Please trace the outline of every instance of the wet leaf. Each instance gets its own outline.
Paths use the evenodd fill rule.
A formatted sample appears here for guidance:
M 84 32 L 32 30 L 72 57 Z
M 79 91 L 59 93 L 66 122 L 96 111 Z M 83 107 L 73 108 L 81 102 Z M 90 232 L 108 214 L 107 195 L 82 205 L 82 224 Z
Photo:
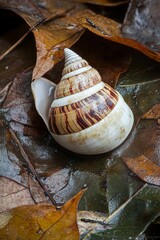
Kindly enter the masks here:
M 3 239 L 13 239 L 11 240 L 19 239 L 28 240 L 28 237 L 33 240 L 37 239 L 41 239 L 45 240 L 50 239 L 63 239 L 67 240 L 73 239 L 78 240 L 79 236 L 78 227 L 76 221 L 76 212 L 79 201 L 85 190 L 81 190 L 80 192 L 59 209 L 57 209 L 53 206 L 49 205 L 39 205 L 23 206 L 15 208 L 0 214 L 1 219 L 1 223 L 0 238 Z
M 28 186 L 23 185 L 16 182 L 10 179 L 4 177 L 0 177 L 1 184 L 0 185 L 0 203 L 1 201 L 0 208 L 0 212 L 5 211 L 9 209 L 14 208 L 18 206 L 25 205 L 30 205 L 36 203 L 47 203 L 47 199 L 44 195 L 44 193 L 38 184 L 35 182 L 28 176 Z M 50 203 L 49 200 L 48 203 Z
M 83 26 L 92 32 L 108 40 L 122 44 L 133 48 L 141 52 L 151 58 L 157 61 L 160 61 L 160 55 L 159 51 L 154 51 L 135 40 L 130 38 L 126 38 L 125 35 L 124 37 L 121 31 L 122 25 L 119 23 L 113 20 L 108 18 L 101 15 L 94 15 L 96 16 L 81 17 L 79 20 L 79 21 L 82 25 Z
M 149 183 L 152 184 L 160 186 L 160 167 L 154 163 L 145 156 L 143 156 L 143 155 L 136 158 L 124 158 L 124 160 L 128 168 L 144 181 Z
M 146 113 L 141 117 L 144 119 L 156 119 L 160 118 L 160 104 L 157 104 L 155 105 Z
M 160 190 L 158 187 L 152 186 L 146 184 L 140 188 L 136 193 L 123 204 L 118 208 L 107 218 L 106 219 L 104 223 L 110 227 L 108 230 L 103 232 L 99 233 L 92 234 L 90 238 L 88 238 L 92 240 L 94 239 L 98 240 L 113 239 L 121 239 L 119 240 L 128 239 L 134 239 L 144 232 L 148 225 L 150 223 L 157 218 L 160 214 Z
M 13 208 L 17 206 L 28 204 L 34 204 L 34 202 L 30 195 L 28 188 L 27 188 L 24 186 L 11 180 L 4 177 L 0 177 L 1 184 L 0 187 L 0 197 L 1 201 L 0 208 L 0 212 L 4 211 L 9 208 Z
M 131 0 L 125 18 L 122 28 L 122 32 L 124 37 L 134 39 L 143 44 L 147 46 L 154 51 L 160 51 L 159 34 L 160 30 L 159 21 L 159 15 L 160 1 L 158 0 L 153 1 L 151 0 Z
M 138 179 L 140 178 L 135 177 L 132 172 L 131 173 L 123 163 L 120 158 L 117 157 L 115 160 L 115 158 L 111 158 L 106 164 L 106 168 L 107 172 L 106 181 L 107 185 L 106 192 L 108 211 L 108 215 L 112 214 L 134 195 L 144 184 L 143 182 Z
M 18 132 L 22 132 L 26 134 L 27 135 L 31 135 L 35 134 L 36 135 L 40 134 L 40 132 L 42 133 L 42 130 L 43 123 L 41 119 L 35 110 L 35 108 L 32 95 L 30 88 L 30 83 L 32 71 L 32 69 L 27 69 L 27 70 L 23 72 L 18 74 L 14 79 L 5 97 L 5 100 L 3 104 L 3 108 L 7 109 L 7 111 L 5 115 L 8 122 L 13 130 L 15 130 Z M 42 129 L 39 131 L 38 128 Z
M 115 0 L 74 0 L 75 2 L 88 3 L 99 5 L 112 7 L 114 6 L 118 6 L 124 4 L 128 2 L 128 0 L 117 0 L 119 1 Z
M 85 11 L 76 12 L 72 11 L 71 16 L 67 16 L 63 18 L 50 22 L 37 28 L 38 29 L 34 31 L 35 41 L 36 39 L 37 53 L 37 60 L 36 65 L 33 72 L 33 79 L 36 79 L 42 76 L 48 71 L 58 62 L 63 59 L 63 51 L 65 47 L 66 47 L 70 48 L 80 37 L 83 33 L 84 32 L 83 28 L 79 25 L 76 19 L 77 18 L 82 15 L 85 15 Z
M 36 23 L 42 21 L 42 23 L 33 30 L 34 37 L 35 37 L 37 52 L 37 58 L 36 65 L 34 69 L 32 78 L 35 79 L 39 78 L 45 74 L 48 71 L 58 62 L 63 58 L 63 51 L 65 47 L 71 47 L 79 38 L 83 34 L 84 30 L 82 26 L 78 23 L 77 18 L 83 15 L 84 17 L 87 13 L 91 15 L 91 11 L 86 10 L 83 5 L 76 3 L 69 3 L 62 1 L 44 1 L 42 5 L 39 1 L 32 1 L 28 4 L 27 2 L 21 1 L 12 1 L 12 3 L 8 3 L 7 1 L 3 0 L 0 4 L 3 7 L 11 10 L 23 17 L 26 22 L 31 26 Z

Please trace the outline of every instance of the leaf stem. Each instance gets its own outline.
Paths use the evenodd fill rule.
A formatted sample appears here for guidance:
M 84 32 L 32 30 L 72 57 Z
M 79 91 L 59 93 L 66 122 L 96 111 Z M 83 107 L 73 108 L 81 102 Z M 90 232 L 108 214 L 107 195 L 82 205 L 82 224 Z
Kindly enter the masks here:
M 34 167 L 27 155 L 20 142 L 15 133 L 10 129 L 9 130 L 14 140 L 17 144 L 23 157 L 27 164 L 27 166 L 30 172 L 35 178 L 39 184 L 42 188 L 44 192 L 45 195 L 48 196 L 48 197 L 52 203 L 52 204 L 56 206 L 57 204 L 56 202 L 51 195 L 46 189 L 44 184 L 41 181 L 35 169 L 34 168 Z
M 31 27 L 29 29 L 20 39 L 16 42 L 6 51 L 0 56 L 0 61 L 13 50 L 23 41 L 26 37 L 33 29 L 44 21 L 45 21 L 45 18 L 42 19 L 37 22 Z

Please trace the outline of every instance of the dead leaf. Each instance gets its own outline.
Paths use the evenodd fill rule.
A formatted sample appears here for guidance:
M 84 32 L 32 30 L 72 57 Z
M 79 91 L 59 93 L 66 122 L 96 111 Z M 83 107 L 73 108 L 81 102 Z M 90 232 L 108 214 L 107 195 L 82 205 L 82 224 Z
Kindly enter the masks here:
M 157 104 L 155 105 L 146 113 L 140 118 L 144 119 L 159 119 L 160 117 L 160 104 Z
M 4 177 L 0 177 L 0 183 L 1 181 L 0 188 L 0 203 L 1 201 L 0 208 L 0 212 L 3 211 L 7 210 L 9 208 L 13 208 L 17 206 L 28 204 L 34 204 L 34 202 L 30 195 L 29 190 L 29 189 L 22 185 L 14 181 Z
M 38 183 L 33 180 L 29 177 L 28 178 L 28 187 L 10 179 L 5 177 L 0 177 L 1 184 L 0 187 L 0 212 L 5 211 L 9 209 L 14 208 L 18 206 L 25 205 L 30 205 L 36 203 L 46 203 L 44 204 L 50 203 L 45 196 L 43 191 L 38 184 Z
M 122 28 L 122 32 L 124 37 L 134 39 L 143 44 L 147 46 L 154 51 L 160 51 L 159 35 L 160 29 L 159 21 L 159 17 L 160 1 L 158 0 L 153 0 L 155 1 L 149 0 L 131 0 L 126 14 Z
M 33 135 L 37 136 L 42 134 L 42 129 L 46 130 L 45 129 L 42 119 L 39 116 L 35 110 L 34 102 L 33 101 L 33 97 L 30 88 L 30 83 L 32 71 L 32 69 L 25 69 L 27 70 L 23 72 L 18 74 L 14 79 L 12 83 L 13 84 L 9 86 L 7 94 L 5 96 L 5 100 L 3 104 L 3 108 L 8 109 L 8 110 L 5 115 L 6 118 L 10 125 L 12 129 L 18 132 L 22 132 L 27 135 Z
M 160 52 L 156 51 L 154 51 L 138 42 L 136 40 L 127 38 L 123 36 L 121 31 L 122 25 L 119 23 L 113 20 L 108 18 L 101 15 L 96 15 L 94 16 L 88 16 L 79 18 L 79 21 L 81 25 L 89 30 L 94 33 L 108 40 L 122 44 L 133 48 L 141 52 L 154 60 L 159 61 L 160 61 Z
M 42 23 L 33 30 L 34 37 L 35 37 L 37 52 L 37 58 L 36 65 L 34 69 L 32 78 L 35 79 L 39 78 L 45 74 L 48 71 L 58 62 L 63 59 L 63 51 L 65 47 L 71 47 L 80 37 L 84 33 L 84 28 L 79 24 L 77 20 L 80 16 L 84 16 L 87 14 L 92 14 L 92 12 L 85 9 L 84 5 L 76 3 L 70 3 L 63 1 L 44 1 L 42 5 L 38 2 L 32 1 L 28 4 L 28 3 L 21 0 L 17 2 L 13 0 L 10 4 L 7 0 L 3 0 L 0 4 L 3 7 L 11 10 L 15 12 L 21 16 L 31 27 L 36 23 L 42 21 Z
M 36 65 L 34 69 L 32 78 L 37 79 L 42 76 L 48 71 L 57 63 L 63 58 L 64 54 L 64 48 L 70 48 L 81 36 L 84 32 L 84 31 L 83 27 L 79 24 L 77 20 L 80 16 L 85 15 L 91 13 L 89 10 L 84 10 L 79 9 L 78 11 L 75 7 L 75 10 L 70 11 L 65 17 L 58 18 L 53 21 L 49 22 L 44 25 L 38 27 L 33 31 L 36 43 L 37 51 L 37 60 Z
M 128 2 L 128 0 L 117 0 L 119 1 L 111 0 L 74 0 L 75 2 L 88 3 L 99 5 L 112 7 L 117 6 L 124 4 Z
M 79 235 L 78 228 L 76 220 L 77 211 L 77 207 L 80 199 L 84 193 L 85 189 L 83 189 L 75 196 L 64 205 L 61 209 L 57 209 L 53 206 L 49 205 L 41 205 L 21 206 L 2 213 L 0 215 L 1 219 L 1 223 L 0 238 L 3 239 L 14 240 L 19 239 L 28 240 L 28 237 L 33 240 L 39 240 L 37 239 L 46 240 L 52 239 L 56 240 L 65 239 L 63 240 L 79 239 Z
M 160 186 L 160 167 L 154 163 L 146 157 L 143 155 L 140 156 L 135 158 L 125 158 L 123 159 L 129 169 L 133 172 L 144 181 L 149 183 L 152 184 Z

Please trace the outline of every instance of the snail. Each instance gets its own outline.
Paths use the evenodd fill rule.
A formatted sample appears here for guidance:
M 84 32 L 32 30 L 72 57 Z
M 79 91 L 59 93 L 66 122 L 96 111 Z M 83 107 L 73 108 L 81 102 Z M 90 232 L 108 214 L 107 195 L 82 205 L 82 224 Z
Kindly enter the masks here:
M 126 103 L 120 93 L 119 93 L 107 84 L 102 81 L 100 75 L 97 70 L 91 67 L 86 60 L 83 59 L 77 54 L 70 49 L 64 48 L 65 60 L 65 64 L 60 82 L 56 85 L 48 80 L 43 78 L 36 80 L 32 83 L 32 90 L 37 110 L 44 120 L 55 141 L 65 148 L 76 153 L 88 155 L 93 155 L 108 152 L 119 146 L 128 136 L 132 128 L 134 120 L 133 114 L 130 108 Z

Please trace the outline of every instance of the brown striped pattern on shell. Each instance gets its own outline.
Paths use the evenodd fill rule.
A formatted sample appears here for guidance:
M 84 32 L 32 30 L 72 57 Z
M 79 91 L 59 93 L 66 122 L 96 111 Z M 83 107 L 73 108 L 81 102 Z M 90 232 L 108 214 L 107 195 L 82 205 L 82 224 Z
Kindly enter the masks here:
M 55 93 L 55 99 L 56 99 L 71 95 L 82 91 L 93 86 L 98 83 L 101 82 L 101 77 L 96 69 L 93 68 L 87 71 L 71 77 L 62 81 L 60 81 L 56 88 Z
M 88 63 L 86 60 L 82 59 L 80 60 L 78 60 L 74 62 L 73 63 L 68 65 L 63 69 L 62 76 L 63 76 L 68 73 L 79 69 L 90 65 Z
M 54 134 L 61 135 L 69 134 L 78 132 L 87 128 L 97 123 L 107 116 L 115 106 L 118 100 L 118 93 L 111 88 L 111 87 L 106 84 L 105 87 L 96 93 L 80 101 L 63 106 L 59 107 L 51 108 L 49 114 L 49 125 L 51 130 Z

